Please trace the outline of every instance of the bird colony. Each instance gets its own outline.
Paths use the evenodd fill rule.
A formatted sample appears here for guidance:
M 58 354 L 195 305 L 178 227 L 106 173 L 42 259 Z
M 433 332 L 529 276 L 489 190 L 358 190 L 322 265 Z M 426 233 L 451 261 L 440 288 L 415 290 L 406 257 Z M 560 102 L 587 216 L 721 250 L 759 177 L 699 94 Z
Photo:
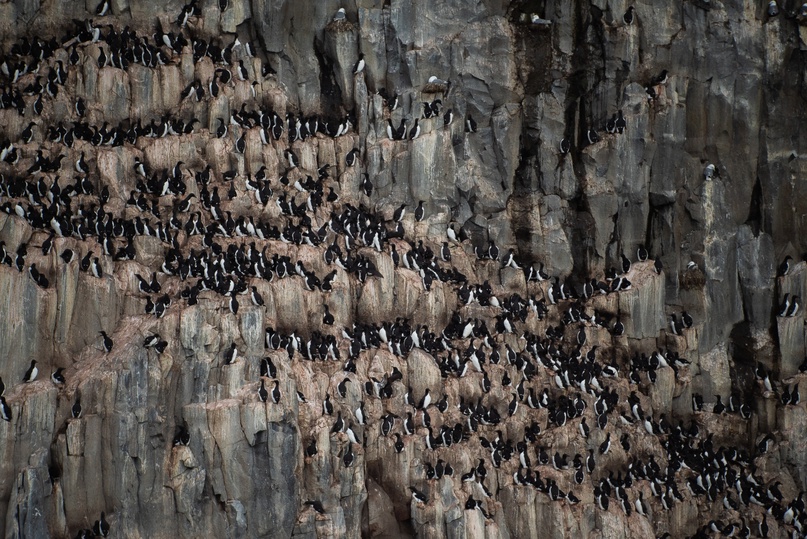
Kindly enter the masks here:
M 497 242 L 434 200 L 380 195 L 368 148 L 389 155 L 426 150 L 441 138 L 462 149 L 490 122 L 454 105 L 458 92 L 449 75 L 436 73 L 421 84 L 367 90 L 368 60 L 362 53 L 347 71 L 355 106 L 305 111 L 289 100 L 259 42 L 243 30 L 204 37 L 205 20 L 236 9 L 226 1 L 193 1 L 156 20 L 134 20 L 107 0 L 51 35 L 20 35 L 4 41 L 0 57 L 0 266 L 9 357 L 1 366 L 0 497 L 6 536 L 101 537 L 807 537 L 803 483 L 780 479 L 773 417 L 800 407 L 799 373 L 758 364 L 751 390 L 704 397 L 689 384 L 702 367 L 697 344 L 702 319 L 664 302 L 667 273 L 658 252 L 628 244 L 603 274 L 556 274 L 554 261 Z M 646 102 L 628 114 L 618 108 L 580 132 L 551 141 L 558 161 L 610 144 L 662 101 L 672 74 L 658 64 L 655 75 L 642 81 Z M 166 107 L 134 105 L 139 80 L 154 76 L 176 103 Z M 338 9 L 323 30 L 336 38 L 355 29 L 356 13 Z M 777 311 L 779 327 L 803 316 L 798 295 L 786 294 Z M 689 287 L 703 285 L 703 270 L 694 261 L 677 277 Z M 554 22 L 527 13 L 515 24 L 539 34 Z M 112 101 L 125 92 L 124 118 L 89 97 L 103 92 Z M 638 19 L 630 6 L 613 24 L 628 31 Z M 788 280 L 798 264 L 788 256 L 779 271 L 778 283 Z M 706 164 L 702 179 L 719 182 L 721 166 Z

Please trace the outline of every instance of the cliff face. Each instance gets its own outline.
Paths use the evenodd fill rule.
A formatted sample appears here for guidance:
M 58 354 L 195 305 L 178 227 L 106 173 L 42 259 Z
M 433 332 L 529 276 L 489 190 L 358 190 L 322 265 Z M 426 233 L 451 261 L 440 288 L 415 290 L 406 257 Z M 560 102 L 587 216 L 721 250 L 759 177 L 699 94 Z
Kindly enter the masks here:
M 625 1 L 210 1 L 111 0 L 103 16 L 96 0 L 81 2 L 0 0 L 0 151 L 0 246 L 0 369 L 11 420 L 0 422 L 0 526 L 8 537 L 73 537 L 105 513 L 114 537 L 619 537 L 686 536 L 747 524 L 755 530 L 765 514 L 773 538 L 801 528 L 807 469 L 807 413 L 792 395 L 807 351 L 803 315 L 777 316 L 783 296 L 807 297 L 804 224 L 807 26 L 798 1 L 781 0 L 773 18 L 766 3 L 634 1 L 630 25 Z M 632 261 L 621 290 L 585 292 L 591 278 L 615 290 L 623 253 Z M 576 481 L 575 454 L 584 462 L 590 451 L 597 465 Z M 668 320 L 691 313 L 693 326 L 674 333 Z M 386 129 L 407 120 L 405 140 L 391 140 Z M 21 382 L 32 359 L 40 369 L 37 381 Z M 424 118 L 424 104 L 440 99 L 439 114 Z M 793 256 L 787 275 L 776 277 L 783 256 Z M 32 265 L 49 280 L 44 288 L 31 275 Z M 154 272 L 161 290 L 141 288 Z M 490 241 L 501 250 L 497 260 L 488 259 Z M 542 265 L 550 280 L 530 279 Z M 607 126 L 620 110 L 625 126 Z M 713 414 L 718 401 L 735 409 Z M 101 330 L 115 342 L 106 352 Z M 63 367 L 64 384 L 50 380 Z M 637 514 L 640 492 L 648 510 Z M 323 324 L 324 304 L 334 324 Z M 650 259 L 636 261 L 640 245 Z

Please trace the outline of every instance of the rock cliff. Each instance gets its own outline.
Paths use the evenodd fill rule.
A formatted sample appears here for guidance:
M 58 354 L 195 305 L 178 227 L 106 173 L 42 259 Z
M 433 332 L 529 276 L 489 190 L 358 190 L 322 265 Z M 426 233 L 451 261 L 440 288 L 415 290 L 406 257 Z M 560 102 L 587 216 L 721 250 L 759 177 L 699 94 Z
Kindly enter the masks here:
M 0 526 L 6 537 L 491 537 L 804 537 L 807 415 L 800 397 L 807 346 L 801 298 L 807 297 L 804 177 L 807 173 L 807 6 L 798 1 L 448 0 L 210 0 L 153 2 L 142 0 L 0 0 L 0 396 Z

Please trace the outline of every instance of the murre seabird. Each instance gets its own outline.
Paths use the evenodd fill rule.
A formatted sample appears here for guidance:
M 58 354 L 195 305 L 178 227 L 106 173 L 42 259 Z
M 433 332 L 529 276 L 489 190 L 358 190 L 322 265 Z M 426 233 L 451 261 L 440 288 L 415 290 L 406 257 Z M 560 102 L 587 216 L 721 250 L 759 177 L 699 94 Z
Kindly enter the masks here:
M 60 385 L 65 384 L 65 378 L 63 374 L 64 368 L 60 367 L 52 373 L 51 377 L 51 381 L 55 384 Z
M 11 407 L 7 403 L 5 397 L 0 395 L 0 416 L 4 420 L 10 422 L 12 419 L 12 411 Z
M 22 381 L 25 383 L 29 383 L 34 381 L 38 374 L 38 369 L 36 366 L 36 360 L 32 360 L 30 366 L 25 373 Z
M 96 520 L 93 526 L 93 532 L 97 536 L 108 537 L 110 532 L 110 525 L 105 518 L 105 514 L 102 510 L 99 520 Z
M 418 138 L 421 132 L 421 128 L 419 124 L 419 120 L 420 119 L 416 118 L 413 126 L 409 133 L 409 139 L 412 140 Z
M 104 349 L 107 354 L 112 351 L 114 345 L 113 340 L 103 331 L 99 332 L 103 339 L 102 344 Z
M 790 265 L 790 261 L 793 259 L 788 254 L 778 268 L 778 276 L 784 276 L 788 274 L 791 268 Z
M 633 6 L 629 6 L 627 10 L 623 15 L 623 21 L 626 25 L 630 25 L 633 23 L 634 19 L 634 8 Z

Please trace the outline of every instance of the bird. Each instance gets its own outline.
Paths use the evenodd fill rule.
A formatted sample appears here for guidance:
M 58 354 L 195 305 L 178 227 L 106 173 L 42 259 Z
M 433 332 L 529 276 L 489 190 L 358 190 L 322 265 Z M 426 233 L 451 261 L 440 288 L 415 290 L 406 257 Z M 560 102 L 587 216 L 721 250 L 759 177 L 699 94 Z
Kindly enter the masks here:
M 633 6 L 629 6 L 625 13 L 623 15 L 623 21 L 626 25 L 630 25 L 633 23 L 634 19 L 634 8 Z
M 405 445 L 401 437 L 400 433 L 395 433 L 396 440 L 393 445 L 396 452 L 396 453 L 400 453 L 404 450 Z
M 102 0 L 102 2 L 98 4 L 94 13 L 98 16 L 104 16 L 108 13 L 110 6 L 110 0 Z
M 84 158 L 86 152 L 82 151 L 80 157 L 76 160 L 75 167 L 76 171 L 80 173 L 87 174 L 90 172 L 89 167 Z
M 644 246 L 640 244 L 637 249 L 637 259 L 642 262 L 647 260 L 649 258 L 649 254 L 647 250 Z
M 570 140 L 566 138 L 562 138 L 559 144 L 559 150 L 561 154 L 566 154 L 570 152 L 571 146 Z
M 790 266 L 790 262 L 793 258 L 789 255 L 784 258 L 778 269 L 777 275 L 781 277 L 788 275 L 791 268 Z
M 777 0 L 770 0 L 768 4 L 767 12 L 770 17 L 776 17 L 779 13 L 779 8 L 777 2 Z
M 412 140 L 418 138 L 421 132 L 421 128 L 419 124 L 419 119 L 416 118 L 413 126 L 409 133 L 409 139 Z
M 224 357 L 224 365 L 230 365 L 236 360 L 237 356 L 237 348 L 235 343 L 233 342 L 230 346 L 225 352 Z
M 363 53 L 359 53 L 357 62 L 356 63 L 353 70 L 353 75 L 358 74 L 364 71 L 366 63 L 365 62 Z
M 77 396 L 75 401 L 71 408 L 71 414 L 73 418 L 80 418 L 80 417 L 82 413 L 82 409 L 81 405 L 80 398 Z
M 11 407 L 7 403 L 5 398 L 0 394 L 0 416 L 4 420 L 9 422 L 13 419 L 12 411 Z
M 252 303 L 256 306 L 264 306 L 264 301 L 261 295 L 257 290 L 257 286 L 252 286 L 250 296 Z
M 416 221 L 420 222 L 424 220 L 425 215 L 425 211 L 423 206 L 425 201 L 421 200 L 420 200 L 416 209 L 415 210 L 414 214 Z
M 344 399 L 346 396 L 347 388 L 347 384 L 351 382 L 350 378 L 345 377 L 337 386 L 337 392 L 339 393 L 340 397 Z
M 353 167 L 357 160 L 360 153 L 360 149 L 354 148 L 347 154 L 345 158 L 345 162 L 348 167 Z
M 326 325 L 333 325 L 335 320 L 333 314 L 330 312 L 329 307 L 326 303 L 322 306 L 324 307 L 324 312 L 322 320 L 322 323 Z
M 418 409 L 422 410 L 426 410 L 430 404 L 431 403 L 431 399 L 430 392 L 429 388 L 425 388 L 425 393 L 423 397 L 420 401 L 417 407 Z
M 20 138 L 25 144 L 30 143 L 33 137 L 33 126 L 36 126 L 35 122 L 31 121 L 28 125 L 23 131 L 20 136 Z
M 670 327 L 673 334 L 679 336 L 682 334 L 683 326 L 677 319 L 675 314 L 672 314 L 670 318 Z
M 786 311 L 784 316 L 789 317 L 793 317 L 797 315 L 799 311 L 800 307 L 800 297 L 795 295 L 791 297 L 790 305 Z
M 692 316 L 686 311 L 682 311 L 681 316 L 681 320 L 683 328 L 691 328 L 694 322 Z
M 318 453 L 316 442 L 316 439 L 312 439 L 311 443 L 307 446 L 305 452 L 307 457 L 312 457 Z
M 51 381 L 55 384 L 60 385 L 65 384 L 66 380 L 63 374 L 64 368 L 60 367 L 52 373 L 51 377 Z
M 37 285 L 46 290 L 49 286 L 49 282 L 47 278 L 37 270 L 35 262 L 34 264 L 33 262 L 29 268 L 29 273 L 31 277 Z
M 477 123 L 473 118 L 473 117 L 469 115 L 466 120 L 465 125 L 465 131 L 471 133 L 476 133 L 477 131 Z
M 317 513 L 322 515 L 327 514 L 321 502 L 317 500 L 308 500 L 304 502 L 304 504 L 313 508 Z M 340 9 L 340 11 L 344 12 L 344 9 Z
M 433 75 L 429 77 L 428 82 L 429 84 L 442 85 L 448 85 L 449 81 L 441 79 L 434 75 Z
M 34 381 L 37 377 L 38 373 L 38 369 L 36 366 L 37 361 L 32 359 L 30 366 L 25 373 L 22 381 L 25 383 L 29 383 Z
M 409 487 L 412 492 L 412 497 L 416 502 L 423 503 L 428 503 L 428 498 L 425 494 L 414 487 Z
M 99 278 L 103 277 L 103 271 L 101 267 L 99 258 L 95 257 L 92 261 L 89 268 L 90 272 L 94 277 Z
M 114 345 L 113 341 L 104 331 L 100 331 L 100 335 L 102 336 L 102 344 L 104 349 L 107 354 L 112 351 Z
M 268 392 L 265 387 L 265 383 L 263 379 L 261 379 L 260 388 L 259 386 L 258 392 L 259 398 L 262 402 L 266 402 L 268 399 Z
M 350 467 L 353 463 L 355 459 L 354 454 L 352 450 L 352 442 L 349 442 L 346 449 L 345 453 L 343 457 L 343 463 L 345 467 Z
M 332 20 L 335 21 L 342 21 L 346 19 L 346 12 L 344 8 L 340 8 L 336 13 L 333 18 Z M 321 503 L 320 506 L 321 508 Z
M 280 381 L 276 380 L 274 382 L 274 386 L 271 392 L 271 395 L 273 403 L 277 404 L 280 402 L 281 398 L 281 393 L 279 387 L 279 382 Z
M 662 85 L 666 84 L 668 80 L 669 74 L 668 70 L 664 69 L 653 79 L 653 84 L 656 85 Z
M 216 137 L 220 139 L 226 137 L 228 130 L 228 128 L 223 118 L 218 117 L 217 120 L 220 123 L 216 130 Z
M 716 176 L 720 176 L 715 165 L 710 162 L 704 169 L 704 176 L 705 180 L 711 180 Z
M 100 519 L 95 521 L 93 528 L 93 532 L 97 536 L 108 537 L 110 532 L 110 524 L 106 521 L 104 512 L 101 512 Z
M 289 164 L 289 168 L 297 168 L 299 165 L 299 159 L 293 151 L 289 150 L 284 150 L 284 154 Z

